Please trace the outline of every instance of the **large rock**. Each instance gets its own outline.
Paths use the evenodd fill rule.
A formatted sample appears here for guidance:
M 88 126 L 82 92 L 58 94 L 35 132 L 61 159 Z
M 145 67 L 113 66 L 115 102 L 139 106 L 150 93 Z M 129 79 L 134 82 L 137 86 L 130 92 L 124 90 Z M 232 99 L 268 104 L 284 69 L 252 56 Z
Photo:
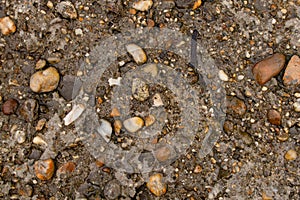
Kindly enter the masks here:
M 283 54 L 277 53 L 255 64 L 252 70 L 254 77 L 258 84 L 263 85 L 267 82 L 273 77 L 279 74 L 280 72 L 283 68 L 285 64 L 285 57 Z
M 300 58 L 296 55 L 294 55 L 290 60 L 285 71 L 283 78 L 284 85 L 290 85 L 294 84 L 296 85 L 300 84 Z

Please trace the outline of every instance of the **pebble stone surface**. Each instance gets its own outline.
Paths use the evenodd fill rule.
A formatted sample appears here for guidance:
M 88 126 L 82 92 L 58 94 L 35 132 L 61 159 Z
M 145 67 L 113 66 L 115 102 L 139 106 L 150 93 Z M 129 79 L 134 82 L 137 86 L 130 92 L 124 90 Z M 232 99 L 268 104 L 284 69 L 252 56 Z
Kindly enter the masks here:
M 0 199 L 76 199 L 80 200 L 95 199 L 185 199 L 189 200 L 208 199 L 261 199 L 268 200 L 285 199 L 298 200 L 300 188 L 299 159 L 300 149 L 300 58 L 300 0 L 281 1 L 195 0 L 119 0 L 96 1 L 92 0 L 0 1 L 0 186 Z M 181 147 L 190 139 L 177 133 L 185 128 L 182 113 L 185 105 L 200 114 L 191 144 L 181 153 Z M 170 80 L 175 84 L 183 78 L 188 86 L 183 91 L 178 87 L 172 89 L 145 80 L 165 75 L 169 68 L 179 76 Z M 220 135 L 209 152 L 203 156 L 201 150 L 206 141 L 204 136 L 213 133 L 211 128 L 217 126 L 210 119 L 222 118 L 223 113 L 225 117 Z M 142 33 L 156 29 L 161 30 L 170 29 L 189 38 L 186 42 L 174 41 L 172 35 L 165 35 L 165 43 Z M 103 60 L 110 55 L 114 55 L 115 60 L 111 60 L 97 85 L 85 77 L 91 74 L 96 67 L 103 66 Z M 197 58 L 204 60 L 210 58 L 215 62 L 208 64 L 198 63 L 203 71 L 196 71 L 191 38 L 195 29 L 199 32 L 197 39 Z M 97 49 L 105 50 L 120 42 L 120 33 L 127 37 L 122 46 L 123 53 L 106 51 L 104 55 L 97 53 Z M 183 96 L 192 89 L 199 92 L 197 104 L 191 105 L 189 99 Z M 181 58 L 174 50 L 188 47 L 187 57 Z M 116 94 L 116 88 L 124 87 L 131 94 L 129 98 L 123 93 Z M 219 81 L 225 92 L 222 97 L 210 95 L 219 91 L 218 85 Z M 125 152 L 143 149 L 142 154 L 118 154 L 119 149 Z M 117 97 L 128 104 L 127 109 L 114 103 Z M 125 166 L 139 169 L 139 173 L 129 173 L 123 170 Z M 100 126 L 95 129 L 91 118 L 96 116 Z M 129 75 L 137 71 L 144 73 L 143 77 L 136 75 L 129 80 Z M 147 42 L 153 42 L 157 49 L 147 47 Z M 141 31 L 134 35 L 128 33 L 135 28 Z M 108 38 L 115 38 L 112 43 L 102 43 Z M 100 138 L 104 139 L 101 145 L 94 146 Z M 222 106 L 222 113 L 216 111 L 218 106 Z M 193 118 L 191 113 L 188 121 L 193 124 Z M 81 105 L 91 105 L 92 111 Z M 210 84 L 203 86 L 202 79 Z M 225 97 L 225 102 L 216 101 Z M 218 68 L 210 72 L 211 66 Z M 105 157 L 101 152 L 109 152 Z M 150 168 L 159 165 L 154 171 Z M 180 89 L 181 95 L 175 95 Z M 77 95 L 83 95 L 79 101 Z M 96 115 L 87 115 L 90 111 Z

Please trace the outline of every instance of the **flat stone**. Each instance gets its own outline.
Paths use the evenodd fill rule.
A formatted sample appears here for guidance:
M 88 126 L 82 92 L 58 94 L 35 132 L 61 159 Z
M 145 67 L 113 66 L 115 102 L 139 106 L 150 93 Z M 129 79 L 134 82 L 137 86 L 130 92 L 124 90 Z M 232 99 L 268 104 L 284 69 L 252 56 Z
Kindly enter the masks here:
M 76 168 L 76 164 L 73 162 L 67 162 L 65 163 L 58 168 L 57 173 L 60 174 L 72 173 L 75 169 Z
M 164 105 L 160 95 L 161 94 L 157 93 L 153 96 L 153 106 L 156 107 L 163 106 Z
M 124 121 L 123 124 L 126 130 L 132 133 L 134 133 L 141 129 L 144 125 L 144 120 L 139 117 L 133 117 L 131 118 L 130 118 Z
M 290 60 L 286 68 L 283 78 L 284 85 L 296 85 L 300 84 L 300 60 L 299 56 L 295 55 L 290 59 Z
M 99 127 L 97 129 L 98 132 L 103 138 L 106 142 L 110 142 L 109 141 L 111 137 L 112 131 L 112 127 L 110 122 L 106 120 L 102 119 L 101 118 L 100 123 L 101 123 Z
M 33 74 L 30 79 L 30 87 L 33 92 L 39 93 L 50 92 L 56 89 L 59 83 L 60 77 L 60 76 L 57 70 L 53 67 L 50 67 L 45 70 L 41 71 L 39 71 Z
M 147 57 L 146 54 L 142 48 L 135 44 L 128 44 L 127 46 L 126 44 L 126 49 L 129 54 L 133 57 L 134 61 L 138 64 L 143 64 L 147 61 Z
M 4 18 L 0 18 L 0 25 L 1 33 L 4 35 L 8 35 L 14 33 L 16 31 L 16 27 L 14 23 L 10 18 L 11 17 L 2 17 Z
M 132 86 L 132 94 L 135 99 L 142 102 L 143 101 L 144 101 L 148 98 L 150 94 L 149 93 L 149 87 L 145 82 L 138 78 L 134 78 L 136 79 L 133 79 Z
M 147 64 L 143 69 L 144 72 L 149 73 L 154 77 L 157 76 L 158 72 L 158 68 L 156 64 L 152 63 L 151 64 Z
M 267 116 L 269 122 L 274 125 L 280 125 L 281 123 L 281 116 L 279 112 L 275 110 L 269 110 Z
M 168 148 L 170 147 L 165 146 L 158 148 L 155 152 L 155 156 L 158 161 L 163 162 L 169 159 L 171 155 L 171 150 Z
M 263 85 L 267 82 L 273 77 L 279 74 L 280 72 L 283 68 L 285 64 L 285 57 L 283 54 L 277 53 L 255 64 L 252 70 L 254 77 L 258 84 Z
M 60 82 L 59 86 L 58 87 L 59 94 L 67 101 L 70 101 L 75 98 L 78 94 L 82 85 L 82 82 L 78 80 L 76 80 L 75 76 L 69 75 L 65 75 Z
M 149 180 L 146 185 L 147 185 L 147 187 L 155 196 L 159 197 L 165 194 L 167 190 L 167 185 L 163 182 L 163 178 L 162 174 L 158 173 L 156 174 L 152 174 L 154 175 L 150 176 Z
M 8 115 L 14 114 L 16 112 L 18 105 L 18 101 L 12 98 L 11 98 L 7 100 L 6 100 L 2 106 L 2 110 L 3 114 Z
M 77 119 L 78 119 L 85 109 L 85 106 L 82 104 L 77 104 L 79 105 L 74 105 L 71 111 L 67 114 L 63 120 L 64 120 L 64 124 L 67 126 L 69 125 Z
M 58 3 L 55 8 L 55 9 L 62 17 L 72 19 L 76 19 L 77 17 L 77 12 L 73 4 L 69 1 L 63 1 L 59 3 Z
M 140 11 L 145 11 L 149 10 L 152 6 L 153 5 L 153 1 L 151 0 L 142 0 L 138 1 L 134 3 L 133 4 L 133 8 Z

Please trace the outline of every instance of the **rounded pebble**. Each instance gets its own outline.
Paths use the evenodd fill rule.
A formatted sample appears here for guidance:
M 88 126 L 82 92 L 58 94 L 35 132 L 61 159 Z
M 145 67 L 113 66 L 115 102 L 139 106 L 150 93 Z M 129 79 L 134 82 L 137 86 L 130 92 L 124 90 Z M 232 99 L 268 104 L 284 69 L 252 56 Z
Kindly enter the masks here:
M 126 44 L 126 49 L 129 54 L 133 57 L 134 61 L 138 64 L 143 64 L 147 61 L 147 57 L 146 54 L 142 48 L 135 44 L 128 44 L 127 46 Z
M 6 100 L 2 106 L 2 110 L 3 114 L 8 115 L 14 114 L 17 109 L 18 105 L 18 101 L 12 98 L 11 98 L 7 100 Z
M 35 173 L 37 177 L 41 180 L 50 180 L 52 177 L 54 173 L 55 168 L 54 163 L 55 162 L 51 159 L 46 159 L 48 160 L 40 160 L 35 162 L 34 167 Z
M 297 152 L 295 150 L 291 149 L 292 150 L 287 151 L 284 157 L 285 157 L 286 160 L 291 161 L 295 160 L 297 157 Z
M 4 18 L 0 18 L 0 28 L 3 35 L 8 35 L 15 32 L 16 31 L 16 27 L 14 23 L 10 18 L 11 17 L 2 17 Z
M 267 116 L 269 122 L 274 125 L 280 125 L 281 123 L 281 116 L 279 112 L 275 110 L 269 110 Z
M 167 190 L 167 185 L 163 182 L 163 178 L 162 174 L 158 173 L 151 176 L 150 177 L 148 182 L 147 183 L 147 187 L 155 196 L 159 197 L 165 194 Z
M 151 0 L 140 0 L 140 1 L 133 3 L 133 8 L 140 11 L 145 11 L 149 10 L 152 6 L 153 5 L 153 1 Z
M 144 120 L 139 117 L 133 117 L 131 118 L 130 118 L 124 121 L 123 124 L 126 130 L 132 133 L 134 133 L 141 129 L 144 125 Z
M 50 67 L 45 70 L 41 71 L 39 71 L 33 74 L 30 79 L 30 87 L 32 91 L 37 93 L 50 92 L 56 89 L 58 85 L 60 78 L 60 76 L 57 70 L 53 67 Z

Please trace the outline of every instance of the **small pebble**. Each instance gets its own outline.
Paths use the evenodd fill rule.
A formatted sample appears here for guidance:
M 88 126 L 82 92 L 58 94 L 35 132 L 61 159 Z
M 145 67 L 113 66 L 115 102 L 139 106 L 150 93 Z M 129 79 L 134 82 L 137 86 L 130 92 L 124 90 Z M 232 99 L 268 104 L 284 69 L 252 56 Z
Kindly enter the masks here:
M 17 130 L 15 133 L 14 137 L 17 142 L 17 143 L 21 144 L 25 142 L 26 140 L 26 133 L 25 132 L 21 130 Z
M 112 180 L 108 182 L 105 186 L 104 190 L 104 194 L 106 198 L 111 200 L 115 199 L 119 198 L 118 197 L 121 193 L 121 188 L 117 181 L 116 180 Z
M 47 4 L 46 4 L 49 9 L 52 9 L 54 6 L 52 2 L 50 1 L 48 1 Z
M 8 35 L 15 32 L 16 31 L 16 27 L 14 23 L 10 18 L 11 17 L 2 17 L 4 18 L 0 18 L 0 28 L 3 35 Z
M 134 117 L 130 118 L 124 121 L 123 124 L 126 130 L 127 130 L 132 133 L 134 133 L 141 129 L 144 125 L 144 120 L 139 117 Z
M 60 78 L 60 76 L 57 70 L 53 67 L 50 67 L 45 70 L 41 71 L 39 71 L 33 74 L 30 79 L 30 87 L 32 91 L 37 93 L 50 92 L 56 89 L 58 85 Z
M 62 17 L 72 19 L 76 19 L 77 17 L 77 12 L 73 4 L 69 1 L 63 1 L 59 3 L 58 3 L 55 8 L 56 10 Z
M 164 105 L 160 95 L 161 94 L 157 93 L 153 96 L 153 106 L 156 107 L 163 106 Z
M 136 79 L 133 79 L 132 86 L 132 92 L 133 96 L 136 100 L 141 101 L 141 102 L 146 100 L 149 96 L 149 87 L 145 82 L 138 78 L 134 78 Z
M 143 64 L 147 61 L 147 57 L 146 54 L 142 48 L 135 44 L 128 44 L 127 46 L 126 44 L 126 49 L 129 54 L 133 57 L 134 61 L 138 64 Z
M 254 77 L 258 84 L 263 85 L 267 82 L 273 77 L 279 74 L 280 72 L 283 68 L 285 64 L 285 57 L 283 54 L 277 53 L 255 64 L 252 70 Z
M 120 120 L 116 120 L 114 123 L 114 131 L 116 135 L 119 135 L 122 127 L 122 122 Z
M 280 125 L 281 123 L 281 116 L 279 112 L 275 110 L 269 110 L 267 116 L 269 122 L 274 125 Z
M 35 162 L 34 167 L 35 173 L 37 177 L 41 180 L 50 180 L 52 177 L 54 173 L 55 168 L 54 163 L 55 162 L 51 159 L 46 159 L 48 160 L 40 160 Z
M 83 35 L 83 33 L 82 29 L 78 28 L 76 29 L 75 30 L 75 35 L 79 35 L 79 36 Z
M 73 162 L 67 162 L 65 163 L 61 166 L 58 168 L 57 173 L 60 174 L 72 173 L 75 169 L 76 168 L 76 164 Z
M 293 105 L 294 109 L 296 112 L 300 112 L 300 102 L 295 102 Z
M 171 150 L 168 148 L 170 147 L 164 146 L 162 147 L 161 147 L 155 151 L 155 156 L 158 161 L 163 162 L 169 159 L 171 155 Z
M 44 118 L 42 119 L 40 119 L 37 124 L 35 128 L 37 132 L 38 131 L 39 131 L 43 129 L 45 124 L 47 120 Z
M 35 136 L 33 139 L 33 143 L 37 145 L 43 146 L 47 146 L 47 143 L 39 136 Z
M 99 127 L 97 129 L 98 132 L 103 138 L 106 142 L 110 142 L 109 141 L 111 137 L 112 132 L 112 128 L 111 123 L 106 120 L 102 119 L 101 118 L 100 123 L 101 123 Z
M 300 58 L 296 55 L 294 55 L 290 60 L 285 70 L 283 78 L 284 85 L 296 85 L 300 84 Z
M 133 8 L 140 11 L 145 11 L 149 10 L 152 6 L 153 5 L 153 1 L 151 0 L 142 0 L 138 1 L 134 3 L 133 4 Z
M 145 117 L 145 126 L 148 127 L 152 125 L 153 123 L 154 125 L 155 120 L 156 120 L 154 116 L 153 115 L 149 115 Z
M 46 60 L 42 59 L 41 59 L 37 61 L 35 68 L 37 70 L 44 68 L 46 65 Z
M 291 161 L 295 160 L 297 157 L 297 152 L 295 150 L 291 149 L 292 150 L 287 151 L 284 157 L 285 157 L 286 160 Z
M 12 98 L 11 98 L 7 100 L 6 100 L 2 106 L 2 110 L 3 114 L 8 115 L 14 114 L 16 112 L 18 105 L 18 101 Z
M 201 0 L 196 0 L 194 4 L 192 9 L 195 10 L 201 6 L 202 2 Z
M 34 99 L 29 99 L 25 101 L 20 108 L 19 112 L 20 114 L 26 121 L 31 122 L 37 119 L 38 116 L 39 106 L 38 102 Z
M 197 174 L 202 172 L 202 167 L 199 165 L 197 165 L 194 169 L 194 173 Z
M 227 102 L 227 112 L 231 114 L 235 114 L 241 116 L 243 116 L 246 112 L 247 108 L 243 100 L 241 100 L 236 97 L 228 97 Z
M 110 86 L 114 86 L 115 85 L 120 86 L 121 84 L 121 82 L 122 78 L 120 77 L 116 78 L 118 79 L 109 78 L 108 81 Z
M 152 174 L 154 175 L 150 176 L 149 181 L 147 183 L 147 187 L 152 193 L 158 197 L 159 197 L 165 194 L 167 190 L 167 185 L 163 182 L 163 178 L 162 174 L 158 173 L 156 174 Z
M 79 105 L 74 105 L 71 111 L 67 114 L 63 120 L 64 120 L 64 124 L 67 126 L 69 125 L 77 119 L 78 119 L 85 109 L 85 106 L 82 104 L 77 104 Z
M 228 81 L 229 79 L 228 75 L 222 70 L 219 71 L 219 76 L 220 80 L 224 81 Z
M 110 114 L 111 117 L 119 117 L 120 115 L 120 113 L 118 109 L 117 108 L 113 108 Z

